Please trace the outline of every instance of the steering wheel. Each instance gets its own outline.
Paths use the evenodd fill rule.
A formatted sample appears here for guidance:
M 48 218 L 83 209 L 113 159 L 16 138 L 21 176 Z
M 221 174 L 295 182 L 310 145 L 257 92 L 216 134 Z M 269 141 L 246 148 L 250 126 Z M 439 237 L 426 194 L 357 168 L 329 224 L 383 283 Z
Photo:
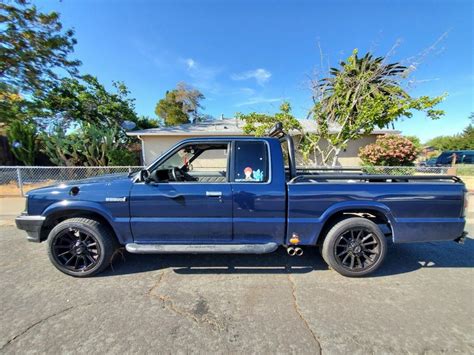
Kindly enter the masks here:
M 171 175 L 174 181 L 183 181 L 185 178 L 183 171 L 178 167 L 173 167 L 170 172 L 171 172 Z
M 194 177 L 190 175 L 184 170 L 178 167 L 173 167 L 175 168 L 170 169 L 170 173 L 171 177 L 174 181 L 197 181 L 197 178 Z

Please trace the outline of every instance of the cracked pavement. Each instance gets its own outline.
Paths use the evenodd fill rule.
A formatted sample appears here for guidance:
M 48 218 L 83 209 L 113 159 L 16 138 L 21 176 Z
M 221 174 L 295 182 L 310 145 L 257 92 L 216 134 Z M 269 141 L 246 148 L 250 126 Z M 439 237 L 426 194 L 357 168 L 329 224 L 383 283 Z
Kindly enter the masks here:
M 28 243 L 23 233 L 8 225 L 0 227 L 0 353 L 47 353 L 123 352 L 154 353 L 158 352 L 317 353 L 333 354 L 344 353 L 474 353 L 474 240 L 467 240 L 463 246 L 451 242 L 403 245 L 390 245 L 386 262 L 374 276 L 360 279 L 345 278 L 328 269 L 315 249 L 306 249 L 302 257 L 288 257 L 283 249 L 269 255 L 133 255 L 126 253 L 117 256 L 112 268 L 94 278 L 76 279 L 62 274 L 51 265 L 47 257 L 45 244 Z

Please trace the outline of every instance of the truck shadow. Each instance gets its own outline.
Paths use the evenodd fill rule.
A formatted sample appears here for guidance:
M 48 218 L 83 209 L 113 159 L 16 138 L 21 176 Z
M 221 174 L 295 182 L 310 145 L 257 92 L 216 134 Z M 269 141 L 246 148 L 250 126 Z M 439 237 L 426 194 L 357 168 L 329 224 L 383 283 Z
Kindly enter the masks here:
M 123 253 L 123 257 L 117 256 L 112 263 L 112 267 L 97 277 L 105 277 L 119 275 L 131 274 L 170 268 L 176 273 L 184 275 L 191 274 L 273 274 L 296 273 L 307 273 L 319 270 L 327 270 L 328 268 L 317 249 L 308 247 L 302 257 L 289 257 L 284 248 L 279 248 L 275 253 L 260 255 L 209 254 L 193 255 L 165 254 L 161 255 L 142 255 Z M 373 274 L 368 277 L 377 277 L 401 274 L 411 272 L 423 268 L 474 268 L 474 240 L 468 238 L 463 246 L 452 242 L 423 243 L 415 244 L 394 244 L 390 243 L 386 259 L 383 265 Z

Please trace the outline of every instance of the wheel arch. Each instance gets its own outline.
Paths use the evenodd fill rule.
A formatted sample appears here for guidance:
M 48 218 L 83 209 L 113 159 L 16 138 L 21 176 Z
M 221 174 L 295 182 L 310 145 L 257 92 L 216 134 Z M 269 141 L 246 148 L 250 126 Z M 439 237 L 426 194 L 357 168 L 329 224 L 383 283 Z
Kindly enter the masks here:
M 107 228 L 108 228 L 115 238 L 119 240 L 117 231 L 114 228 L 110 216 L 105 212 L 94 206 L 79 206 L 75 205 L 67 206 L 62 206 L 52 205 L 45 210 L 42 215 L 46 217 L 45 221 L 43 223 L 40 233 L 40 241 L 44 241 L 47 240 L 49 233 L 57 224 L 65 220 L 78 217 L 89 218 L 98 221 Z
M 341 205 L 326 211 L 322 219 L 323 220 L 321 230 L 316 241 L 316 245 L 321 245 L 330 229 L 336 224 L 341 221 L 356 216 L 366 218 L 373 221 L 378 225 L 386 225 L 392 239 L 394 235 L 394 220 L 389 208 L 382 204 L 372 202 L 365 204 L 353 204 L 353 203 Z

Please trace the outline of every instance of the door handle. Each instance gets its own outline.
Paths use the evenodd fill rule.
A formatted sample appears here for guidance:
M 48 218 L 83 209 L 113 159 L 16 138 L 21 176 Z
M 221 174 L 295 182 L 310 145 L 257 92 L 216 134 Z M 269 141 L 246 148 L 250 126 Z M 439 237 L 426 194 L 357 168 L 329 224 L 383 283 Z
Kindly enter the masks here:
M 217 197 L 221 198 L 222 196 L 222 192 L 218 191 L 206 191 L 206 196 L 211 197 Z
M 183 197 L 183 195 L 179 194 L 163 194 L 164 197 L 172 199 L 179 199 Z

